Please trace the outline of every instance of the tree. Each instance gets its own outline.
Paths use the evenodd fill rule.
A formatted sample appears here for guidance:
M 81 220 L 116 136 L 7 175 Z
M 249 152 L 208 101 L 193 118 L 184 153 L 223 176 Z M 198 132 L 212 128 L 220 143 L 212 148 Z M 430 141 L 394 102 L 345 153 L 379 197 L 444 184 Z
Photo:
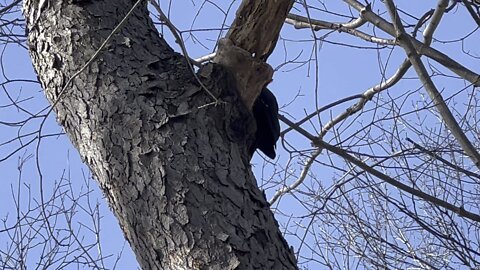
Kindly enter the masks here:
M 25 1 L 24 6 L 27 19 L 28 42 L 34 66 L 59 121 L 98 181 L 143 269 L 209 268 L 214 269 L 256 268 L 269 269 L 295 268 L 295 260 L 288 246 L 281 236 L 265 198 L 256 185 L 250 170 L 247 149 L 252 120 L 247 109 L 236 97 L 235 81 L 241 86 L 240 77 L 233 79 L 216 67 L 202 69 L 197 77 L 183 56 L 176 54 L 159 35 L 148 14 L 147 1 L 124 1 L 113 4 L 105 2 L 50 3 L 35 1 Z M 87 63 L 79 71 L 77 63 Z M 96 52 L 91 48 L 102 48 L 106 49 Z M 246 88 L 253 87 L 248 80 Z M 261 44 L 256 44 L 255 49 L 260 49 Z M 219 104 L 208 106 L 212 101 Z M 198 76 L 206 78 L 203 83 Z
M 480 83 L 479 75 L 453 58 L 463 51 L 461 60 L 479 64 L 474 45 L 478 40 L 479 4 L 475 1 L 439 1 L 431 11 L 420 3 L 418 12 L 391 0 L 364 5 L 355 0 L 345 0 L 343 6 L 326 3 L 297 2 L 290 11 L 293 1 L 242 1 L 225 39 L 219 39 L 215 56 L 195 60 L 190 57 L 183 35 L 157 3 L 152 5 L 160 22 L 171 30 L 183 54 L 176 53 L 159 33 L 149 14 L 146 1 L 25 1 L 24 6 L 29 51 L 37 74 L 51 106 L 46 115 L 52 111 L 98 182 L 119 222 L 143 269 L 295 269 L 307 262 L 309 267 L 348 268 L 411 268 L 440 269 L 475 268 L 480 265 L 478 187 L 480 161 L 477 125 L 478 106 L 475 92 Z M 265 62 L 279 40 L 286 56 L 275 70 L 293 66 L 288 76 L 295 76 L 295 69 L 314 67 L 312 90 L 307 93 L 313 102 L 301 105 L 305 113 L 285 109 L 280 117 L 285 125 L 282 134 L 282 146 L 286 151 L 285 165 L 265 165 L 273 170 L 272 177 L 259 179 L 260 190 L 251 171 L 249 149 L 256 128 L 250 112 L 251 105 L 263 86 L 271 80 L 272 70 Z M 376 54 L 380 73 L 376 85 L 359 92 L 360 80 L 356 80 L 352 96 L 334 95 L 330 104 L 324 89 L 334 86 L 327 82 L 322 86 L 322 71 L 336 63 L 322 64 L 321 43 L 364 50 L 369 57 Z M 290 56 L 301 38 L 289 39 L 278 34 L 284 21 L 307 34 L 312 53 Z M 451 40 L 433 39 L 450 17 L 468 19 L 470 23 Z M 270 205 L 281 223 L 283 233 L 295 246 L 293 251 L 286 243 L 270 210 Z M 282 200 L 303 206 L 287 214 L 281 207 Z M 44 139 L 44 116 L 32 141 Z M 0 13 L 8 11 L 20 2 L 16 1 L 2 8 Z M 17 109 L 22 109 L 17 100 L 9 99 Z M 460 45 L 454 51 L 442 44 Z M 350 59 L 358 74 L 361 66 Z M 339 17 L 347 23 L 331 23 Z M 399 64 L 395 71 L 389 66 L 394 62 Z M 316 31 L 326 31 L 325 36 L 318 36 Z M 416 37 L 423 30 L 422 41 Z M 268 203 L 262 190 L 270 196 Z M 189 37 L 197 38 L 192 30 Z M 300 94 L 292 102 L 302 99 Z

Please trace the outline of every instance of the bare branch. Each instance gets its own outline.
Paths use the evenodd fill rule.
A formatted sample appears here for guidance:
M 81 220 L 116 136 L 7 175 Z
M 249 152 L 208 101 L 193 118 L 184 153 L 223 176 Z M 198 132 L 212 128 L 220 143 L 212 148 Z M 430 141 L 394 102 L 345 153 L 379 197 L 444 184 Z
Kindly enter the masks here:
M 312 19 L 302 16 L 293 14 L 289 14 L 285 22 L 292 25 L 297 29 L 308 28 L 316 31 L 328 29 L 335 30 L 340 32 L 344 32 L 360 38 L 368 42 L 370 42 L 385 45 L 394 45 L 396 41 L 376 37 L 355 29 L 362 26 L 366 21 L 361 17 L 357 18 L 357 19 L 347 23 L 334 23 L 318 20 Z
M 462 216 L 477 222 L 480 222 L 480 215 L 465 210 L 462 206 L 458 207 L 443 200 L 441 200 L 436 197 L 411 187 L 381 172 L 366 164 L 362 161 L 353 156 L 346 151 L 336 146 L 329 144 L 322 140 L 315 137 L 300 127 L 283 117 L 280 117 L 282 121 L 312 141 L 313 144 L 322 149 L 332 152 L 357 166 L 363 170 L 386 182 L 408 193 L 421 198 L 436 205 L 440 206 Z
M 438 26 L 440 21 L 444 14 L 446 9 L 448 6 L 449 0 L 439 0 L 437 7 L 434 12 L 432 16 L 431 20 L 429 24 L 425 29 L 423 33 L 424 39 L 424 43 L 428 45 L 430 45 L 431 44 L 434 31 L 436 30 Z
M 297 180 L 292 184 L 288 186 L 286 186 L 278 190 L 277 191 L 270 200 L 269 202 L 271 205 L 275 203 L 279 198 L 285 194 L 286 194 L 298 187 L 299 185 L 303 183 L 308 174 L 310 170 L 312 165 L 316 159 L 321 153 L 321 149 L 317 149 L 305 162 L 305 164 Z
M 395 26 L 397 40 L 404 49 L 410 61 L 414 67 L 418 75 L 430 97 L 433 101 L 437 109 L 445 122 L 446 125 L 460 144 L 465 152 L 472 160 L 477 167 L 480 168 L 480 155 L 465 134 L 461 128 L 448 107 L 439 91 L 436 88 L 424 65 L 411 42 L 411 38 L 406 33 L 392 0 L 386 0 L 386 4 Z
M 475 11 L 472 6 L 473 5 L 466 0 L 461 0 L 467 9 L 467 10 L 478 26 L 480 26 L 480 17 L 478 13 L 475 13 Z
M 441 64 L 453 72 L 471 83 L 476 86 L 480 86 L 480 75 L 463 66 L 457 62 L 446 55 L 407 35 L 404 38 L 408 39 L 412 44 L 414 48 L 418 54 L 424 55 L 432 59 Z M 371 11 L 365 9 L 365 6 L 359 2 L 355 0 L 343 0 L 348 4 L 359 11 L 364 18 L 387 33 L 395 37 L 396 35 L 395 28 L 393 25 Z

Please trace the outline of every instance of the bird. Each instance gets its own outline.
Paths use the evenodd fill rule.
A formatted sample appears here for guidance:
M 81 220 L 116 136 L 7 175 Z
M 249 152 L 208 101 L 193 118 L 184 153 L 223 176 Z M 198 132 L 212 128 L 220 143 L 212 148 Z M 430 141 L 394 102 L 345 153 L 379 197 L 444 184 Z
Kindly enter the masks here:
M 271 159 L 274 159 L 276 155 L 275 148 L 276 150 L 276 143 L 280 135 L 280 126 L 278 116 L 278 103 L 273 93 L 268 88 L 264 87 L 254 103 L 252 110 L 256 123 L 257 128 L 254 141 L 250 149 L 250 157 L 254 155 L 252 154 L 258 149 Z

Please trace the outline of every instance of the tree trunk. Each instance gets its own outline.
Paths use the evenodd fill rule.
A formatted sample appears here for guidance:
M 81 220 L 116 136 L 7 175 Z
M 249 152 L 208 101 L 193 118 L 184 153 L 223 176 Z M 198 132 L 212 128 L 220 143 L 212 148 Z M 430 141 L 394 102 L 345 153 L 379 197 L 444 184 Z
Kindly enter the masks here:
M 132 0 L 109 1 L 47 1 L 42 5 L 36 0 L 24 0 L 24 10 L 28 28 L 28 41 L 33 64 L 60 123 L 96 177 L 143 269 L 297 269 L 294 256 L 281 234 L 263 194 L 258 188 L 250 167 L 247 147 L 254 131 L 252 116 L 237 96 L 232 77 L 220 67 L 211 65 L 202 69 L 199 76 L 210 90 L 226 102 L 219 105 L 202 107 L 213 100 L 199 85 L 182 56 L 174 52 L 159 35 L 148 15 L 146 4 L 137 7 L 119 31 L 89 66 L 69 83 L 69 79 L 91 58 L 116 25 L 123 19 L 133 4 Z

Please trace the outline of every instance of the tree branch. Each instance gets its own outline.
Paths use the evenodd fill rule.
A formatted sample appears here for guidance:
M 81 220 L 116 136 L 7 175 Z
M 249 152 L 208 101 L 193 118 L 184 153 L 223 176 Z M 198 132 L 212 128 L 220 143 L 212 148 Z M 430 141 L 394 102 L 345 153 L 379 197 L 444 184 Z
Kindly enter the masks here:
M 236 13 L 236 17 L 230 29 L 226 36 L 229 39 L 237 46 L 251 53 L 254 57 L 265 61 L 272 52 L 276 45 L 281 28 L 294 2 L 293 0 L 273 1 L 244 0 Z
M 449 130 L 451 131 L 453 135 L 458 141 L 465 152 L 472 160 L 475 165 L 480 169 L 480 155 L 465 134 L 461 128 L 446 104 L 429 75 L 425 67 L 411 41 L 412 40 L 405 31 L 392 0 L 386 0 L 385 3 L 392 19 L 394 21 L 395 33 L 398 41 L 405 51 L 409 59 L 416 71 L 427 92 L 434 103 L 437 109 Z
M 428 45 L 430 45 L 432 41 L 434 31 L 436 30 L 442 17 L 445 12 L 445 11 L 448 6 L 449 0 L 439 0 L 437 7 L 434 12 L 433 14 L 430 22 L 423 32 L 424 39 L 424 43 Z
M 463 3 L 467 9 L 467 10 L 471 16 L 477 24 L 479 27 L 480 25 L 480 18 L 479 16 L 472 7 L 471 3 L 465 0 L 462 0 Z
M 244 103 L 250 110 L 253 106 L 254 102 L 264 87 L 272 80 L 273 70 L 265 61 L 272 52 L 275 47 L 282 26 L 289 11 L 293 4 L 294 0 L 274 1 L 266 1 L 244 0 L 238 10 L 234 21 L 230 29 L 225 38 L 221 39 L 218 44 L 218 49 L 214 58 L 214 62 L 223 66 L 229 70 L 234 76 L 236 80 L 236 85 Z
M 347 23 L 336 23 L 328 22 L 320 20 L 312 19 L 302 16 L 293 14 L 289 14 L 285 22 L 294 26 L 296 29 L 307 28 L 317 31 L 326 29 L 330 29 L 335 30 L 340 32 L 344 32 L 360 38 L 368 42 L 387 45 L 394 45 L 396 41 L 376 37 L 355 29 L 361 26 L 366 22 L 362 17 L 357 18 L 357 19 Z
M 446 55 L 411 37 L 407 35 L 404 37 L 409 40 L 418 54 L 424 55 L 432 59 L 441 64 L 453 72 L 471 83 L 475 86 L 480 87 L 480 75 L 474 72 L 460 64 Z M 379 28 L 392 36 L 396 36 L 395 27 L 390 23 L 373 12 L 369 10 L 366 10 L 364 5 L 359 2 L 355 0 L 342 0 L 352 7 L 361 12 L 363 18 L 370 22 Z
M 284 117 L 279 117 L 283 122 L 313 142 L 312 143 L 321 149 L 324 149 L 333 153 L 341 157 L 381 180 L 401 190 L 413 195 L 421 198 L 429 202 L 454 212 L 461 216 L 475 221 L 480 222 L 480 215 L 467 211 L 461 206 L 459 207 L 426 193 L 411 187 L 375 169 L 347 152 L 339 147 L 329 144 L 322 140 L 312 135 L 307 131 L 290 121 Z

